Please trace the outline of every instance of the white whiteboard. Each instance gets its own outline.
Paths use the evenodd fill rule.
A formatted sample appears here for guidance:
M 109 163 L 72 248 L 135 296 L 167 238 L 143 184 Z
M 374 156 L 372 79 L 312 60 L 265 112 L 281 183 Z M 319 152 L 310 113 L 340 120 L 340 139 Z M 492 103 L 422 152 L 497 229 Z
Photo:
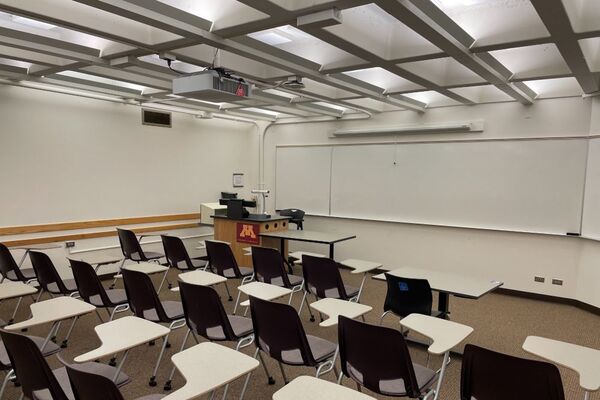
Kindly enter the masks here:
M 592 139 L 589 143 L 589 148 L 587 174 L 582 229 L 582 235 L 591 238 L 600 239 L 600 139 Z
M 328 146 L 320 147 L 278 147 L 276 157 L 276 209 L 297 208 L 311 214 L 330 215 L 330 188 L 331 156 L 332 148 Z
M 548 139 L 532 140 L 412 143 L 279 148 L 277 170 L 277 207 L 294 199 L 297 208 L 307 204 L 306 212 L 327 215 L 327 204 L 330 200 L 330 215 L 342 217 L 504 230 L 561 234 L 580 231 L 587 148 L 587 139 Z M 306 193 L 308 181 L 302 189 L 292 184 L 282 183 L 282 177 L 292 168 L 309 168 L 310 196 Z M 331 181 L 327 179 L 327 151 L 331 148 Z M 319 168 L 325 172 L 319 176 Z M 290 159 L 296 164 L 291 166 Z

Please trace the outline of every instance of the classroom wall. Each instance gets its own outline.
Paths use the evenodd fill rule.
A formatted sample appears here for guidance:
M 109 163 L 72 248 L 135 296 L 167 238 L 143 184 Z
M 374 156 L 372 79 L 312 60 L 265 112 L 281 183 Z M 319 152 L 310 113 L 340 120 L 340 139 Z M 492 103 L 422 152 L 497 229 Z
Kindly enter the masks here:
M 581 300 L 600 307 L 600 286 L 599 271 L 600 243 L 579 238 L 546 235 L 372 221 L 342 218 L 308 216 L 306 223 L 307 229 L 338 231 L 357 235 L 357 239 L 336 246 L 336 258 L 341 260 L 348 257 L 368 259 L 381 262 L 391 268 L 404 265 L 442 270 L 450 270 L 504 282 L 506 288 Z M 280 144 L 320 144 L 368 142 L 393 139 L 389 137 L 330 139 L 327 134 L 337 128 L 380 127 L 418 123 L 434 123 L 485 120 L 484 133 L 460 134 L 432 134 L 402 135 L 402 141 L 430 141 L 476 137 L 484 139 L 562 137 L 589 135 L 593 126 L 600 127 L 600 102 L 594 98 L 560 98 L 537 101 L 528 107 L 514 102 L 466 106 L 433 108 L 422 114 L 407 111 L 382 113 L 369 120 L 273 126 L 267 130 L 264 140 L 265 186 L 274 190 L 276 146 Z M 564 280 L 564 286 L 557 286 L 550 283 L 553 278 Z M 546 283 L 534 283 L 533 276 L 544 276 Z M 323 252 L 320 246 L 294 245 Z
M 246 187 L 234 190 L 248 197 L 258 174 L 258 130 L 253 124 L 215 119 L 198 119 L 191 115 L 172 114 L 172 129 L 141 125 L 141 112 L 139 106 L 129 105 L 11 86 L 0 86 L 0 180 L 3 186 L 0 202 L 0 226 L 11 226 L 200 212 L 200 203 L 217 201 L 220 191 L 232 191 L 232 172 L 244 172 Z M 118 242 L 116 236 L 77 241 L 74 251 L 115 246 Z M 193 236 L 192 245 L 213 229 L 204 227 L 175 232 L 186 237 Z M 65 248 L 50 252 L 65 273 Z M 84 232 L 89 230 L 26 235 L 31 237 Z M 161 245 L 157 243 L 147 248 L 161 251 Z

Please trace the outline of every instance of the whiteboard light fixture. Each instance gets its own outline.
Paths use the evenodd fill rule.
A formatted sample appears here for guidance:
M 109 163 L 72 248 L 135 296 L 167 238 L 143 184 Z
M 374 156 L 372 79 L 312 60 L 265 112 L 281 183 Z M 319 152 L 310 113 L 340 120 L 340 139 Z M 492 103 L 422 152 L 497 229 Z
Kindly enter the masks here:
M 483 121 L 475 121 L 473 122 L 452 123 L 444 124 L 418 125 L 411 125 L 391 127 L 373 128 L 341 129 L 334 131 L 330 137 L 361 136 L 399 134 L 439 133 L 482 132 L 484 129 L 484 125 Z

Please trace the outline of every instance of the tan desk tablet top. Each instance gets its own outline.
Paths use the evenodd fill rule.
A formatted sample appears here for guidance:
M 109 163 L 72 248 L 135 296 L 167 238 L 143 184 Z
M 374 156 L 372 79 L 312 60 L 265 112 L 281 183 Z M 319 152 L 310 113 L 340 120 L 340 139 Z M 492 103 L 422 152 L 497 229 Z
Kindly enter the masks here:
M 433 343 L 429 346 L 428 351 L 433 354 L 439 355 L 447 352 L 459 344 L 473 332 L 473 328 L 462 324 L 442 319 L 420 314 L 411 314 L 401 320 L 400 324 L 405 327 L 432 339 Z
M 338 323 L 338 317 L 341 315 L 353 319 L 363 315 L 371 311 L 372 307 L 370 306 L 344 300 L 331 298 L 325 298 L 309 304 L 310 307 L 319 312 L 328 316 L 329 317 L 318 325 L 322 327 L 327 327 L 336 326 Z
M 4 327 L 8 330 L 18 330 L 44 324 L 63 320 L 86 314 L 92 312 L 96 307 L 81 300 L 66 296 L 63 296 L 35 303 L 30 306 L 32 315 L 30 319 Z
M 0 300 L 4 300 L 28 295 L 33 294 L 37 292 L 36 288 L 30 285 L 20 282 L 6 281 L 0 284 Z
M 376 400 L 375 398 L 349 388 L 321 379 L 310 376 L 299 376 L 273 394 L 273 400 Z

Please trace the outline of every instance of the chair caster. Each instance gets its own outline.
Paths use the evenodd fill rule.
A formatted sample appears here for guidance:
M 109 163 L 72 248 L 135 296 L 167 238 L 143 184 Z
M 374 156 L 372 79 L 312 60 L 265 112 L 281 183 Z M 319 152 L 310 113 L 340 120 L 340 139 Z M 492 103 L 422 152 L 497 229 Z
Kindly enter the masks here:
M 63 340 L 63 342 L 62 342 L 60 347 L 63 348 L 67 348 L 68 344 L 68 341 L 67 340 Z
M 163 390 L 168 391 L 170 391 L 172 388 L 171 382 L 170 380 L 166 382 L 163 388 Z
M 14 319 L 10 319 L 8 322 L 8 324 L 12 324 L 14 321 Z
M 153 387 L 157 385 L 156 378 L 155 376 L 152 376 L 149 381 L 149 386 Z
M 233 301 L 233 300 L 232 296 L 229 296 L 228 299 L 228 301 Z
M 154 346 L 155 345 L 155 341 L 154 340 L 149 342 L 148 343 L 149 346 Z
M 171 283 L 168 284 L 168 289 L 172 289 L 172 287 L 173 287 Z
M 315 317 L 313 316 L 310 317 L 310 322 L 315 322 Z
M 116 358 L 111 358 L 111 359 L 108 364 L 110 366 L 116 367 L 117 363 L 116 362 Z
M 52 336 L 50 340 L 55 343 L 56 343 L 56 336 Z
M 171 348 L 171 345 L 168 341 L 165 347 L 166 348 Z
M 268 385 L 274 385 L 276 382 L 274 378 L 270 376 L 268 378 Z

